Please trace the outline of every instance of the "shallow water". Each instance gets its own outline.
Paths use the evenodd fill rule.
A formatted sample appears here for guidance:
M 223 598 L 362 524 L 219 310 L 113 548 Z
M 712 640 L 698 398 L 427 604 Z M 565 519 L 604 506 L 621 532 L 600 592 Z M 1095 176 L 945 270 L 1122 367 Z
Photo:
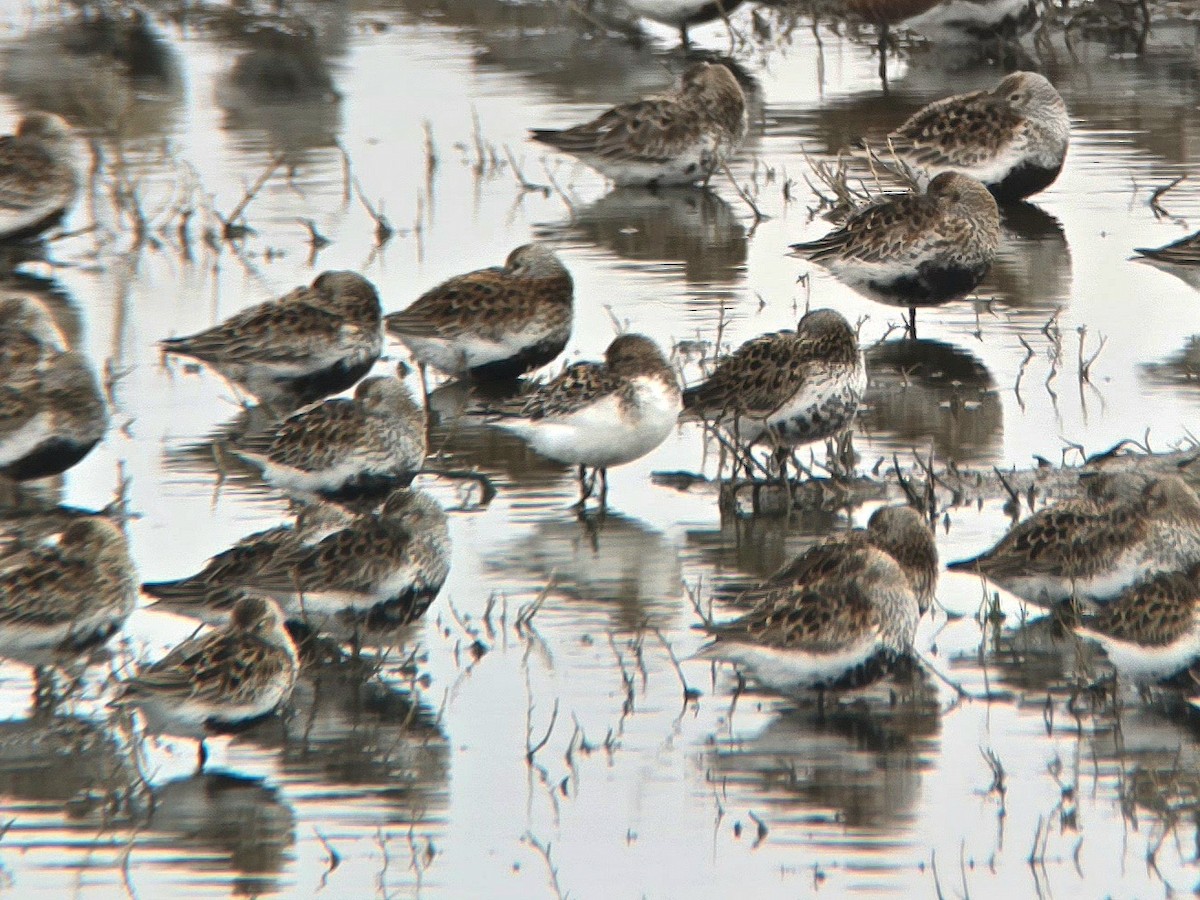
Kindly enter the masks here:
M 190 332 L 333 268 L 361 269 L 395 310 L 447 276 L 496 262 L 532 236 L 552 242 L 576 278 L 577 315 L 569 358 L 598 356 L 621 321 L 667 345 L 683 340 L 738 342 L 794 323 L 806 304 L 835 307 L 860 326 L 874 373 L 856 441 L 863 467 L 917 451 L 983 468 L 1077 459 L 1132 436 L 1162 450 L 1189 436 L 1200 393 L 1182 361 L 1200 330 L 1200 302 L 1184 279 L 1130 259 L 1132 246 L 1158 246 L 1197 226 L 1200 194 L 1188 180 L 1163 197 L 1164 218 L 1147 205 L 1152 191 L 1189 170 L 1200 134 L 1194 28 L 1164 29 L 1142 58 L 1080 35 L 1040 61 L 1073 112 L 1072 150 L 1060 180 L 1007 220 L 1004 253 L 975 299 L 919 312 L 919 344 L 898 342 L 898 316 L 783 253 L 788 243 L 821 235 L 807 162 L 862 134 L 881 134 L 931 98 L 995 82 L 999 71 L 916 46 L 892 64 L 892 93 L 882 98 L 869 45 L 807 26 L 737 48 L 752 94 L 753 133 L 732 168 L 770 218 L 757 225 L 727 182 L 709 192 L 611 192 L 596 174 L 524 141 L 526 127 L 572 124 L 613 103 L 667 86 L 682 63 L 665 30 L 647 47 L 585 34 L 558 8 L 473 0 L 293 4 L 312 21 L 338 97 L 272 104 L 239 86 L 234 70 L 256 46 L 235 28 L 197 18 L 159 22 L 162 43 L 147 76 L 133 81 L 88 58 L 62 55 L 63 17 L 47 5 L 0 12 L 0 120 L 39 105 L 61 110 L 84 129 L 104 161 L 94 190 L 65 225 L 83 231 L 20 269 L 63 313 L 73 340 L 112 378 L 113 426 L 102 446 L 45 493 L 51 501 L 99 509 L 125 485 L 131 543 L 144 581 L 181 577 L 245 534 L 279 523 L 287 504 L 214 459 L 211 443 L 239 418 L 238 400 L 216 375 L 158 357 L 156 339 Z M 939 611 L 919 635 L 935 665 L 992 702 L 962 700 L 938 680 L 880 688 L 817 719 L 813 707 L 735 688 L 730 672 L 687 659 L 703 641 L 685 584 L 701 601 L 762 576 L 829 531 L 864 522 L 871 508 L 722 521 L 713 492 L 651 484 L 652 471 L 716 472 L 716 453 L 686 424 L 652 455 L 611 473 L 612 513 L 603 522 L 573 517 L 574 477 L 504 434 L 470 426 L 441 428 L 435 445 L 452 463 L 491 474 L 501 491 L 486 510 L 450 482 L 421 481 L 451 510 L 451 577 L 433 609 L 367 672 L 345 663 L 306 675 L 285 715 L 214 745 L 209 773 L 193 778 L 194 744 L 166 739 L 144 745 L 140 791 L 128 742 L 104 721 L 101 691 L 112 670 L 192 633 L 193 621 L 143 609 L 52 719 L 31 715 L 32 670 L 12 662 L 0 670 L 0 882 L 20 896 L 76 894 L 545 896 L 558 888 L 573 897 L 936 895 L 1156 896 L 1196 885 L 1200 763 L 1194 727 L 1128 696 L 1118 710 L 1077 690 L 1086 649 L 1051 643 L 1012 597 L 1001 596 L 1004 622 L 980 624 L 978 580 L 942 574 Z M 987 547 L 1008 524 L 998 502 L 954 510 L 937 538 L 946 561 Z M 277 157 L 282 163 L 245 208 L 252 232 L 236 247 L 203 236 Z M 130 220 L 114 211 L 114 187 L 137 196 L 151 239 L 136 247 Z M 358 192 L 397 229 L 382 248 Z M 694 31 L 701 47 L 728 52 L 723 25 Z M 1085 358 L 1106 340 L 1086 383 L 1077 376 L 1082 327 Z M 313 255 L 303 217 L 333 242 Z M 196 209 L 181 241 L 178 212 L 190 197 Z M 686 703 L 671 653 L 699 698 Z M 454 408 L 452 386 L 434 393 L 435 408 Z M 547 189 L 521 190 L 507 153 L 528 180 Z M 541 596 L 530 630 L 516 621 Z

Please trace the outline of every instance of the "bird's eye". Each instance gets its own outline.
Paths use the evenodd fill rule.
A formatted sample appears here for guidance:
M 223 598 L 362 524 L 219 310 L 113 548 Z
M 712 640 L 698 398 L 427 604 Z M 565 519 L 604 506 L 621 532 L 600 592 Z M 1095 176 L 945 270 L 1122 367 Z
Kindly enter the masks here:
M 1015 103 L 1019 102 L 1021 98 L 1021 93 L 1014 93 L 1010 95 L 1010 102 Z

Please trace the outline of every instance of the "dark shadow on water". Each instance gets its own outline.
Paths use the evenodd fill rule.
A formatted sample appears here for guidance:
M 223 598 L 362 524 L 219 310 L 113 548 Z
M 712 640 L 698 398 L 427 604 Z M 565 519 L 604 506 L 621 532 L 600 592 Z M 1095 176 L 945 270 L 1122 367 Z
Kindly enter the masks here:
M 85 831 L 94 836 L 97 823 L 129 823 L 131 808 L 116 801 L 116 797 L 131 797 L 138 779 L 129 748 L 103 725 L 79 716 L 36 711 L 26 718 L 0 721 L 0 797 L 11 814 L 18 809 L 63 817 L 51 827 L 60 841 L 65 837 L 60 828 Z M 26 841 L 36 843 L 52 838 L 34 831 L 18 830 L 5 836 L 9 849 Z
M 1159 362 L 1147 363 L 1142 366 L 1143 377 L 1163 386 L 1185 390 L 1191 394 L 1200 388 L 1200 335 L 1190 335 L 1182 348 Z
M 117 134 L 123 139 L 149 138 L 170 133 L 183 104 L 184 84 L 175 49 L 149 19 L 135 8 L 99 10 L 99 6 L 76 14 L 60 26 L 34 31 L 9 47 L 0 70 L 0 85 L 25 111 L 44 110 L 61 115 L 73 125 L 102 134 Z
M 746 516 L 724 515 L 717 529 L 689 528 L 687 532 L 684 562 L 690 568 L 697 562 L 713 570 L 717 583 L 715 595 L 727 599 L 756 584 L 788 563 L 796 556 L 841 528 L 848 527 L 848 521 L 840 513 L 827 509 L 807 507 L 793 510 L 790 519 L 782 516 Z

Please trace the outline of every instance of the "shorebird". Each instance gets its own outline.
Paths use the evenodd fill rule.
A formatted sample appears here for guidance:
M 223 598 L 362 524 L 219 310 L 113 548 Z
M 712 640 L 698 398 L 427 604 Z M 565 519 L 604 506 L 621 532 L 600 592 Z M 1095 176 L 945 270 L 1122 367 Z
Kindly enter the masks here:
M 1025 600 L 1048 608 L 1068 599 L 1103 605 L 1141 577 L 1155 573 L 1184 570 L 1200 562 L 1200 498 L 1177 474 L 1148 480 L 1131 473 L 1107 477 L 1084 498 L 1061 501 L 1034 514 L 1010 530 L 994 547 L 978 556 L 948 564 L 949 571 L 975 572 Z
M 51 356 L 42 369 L 25 367 L 0 380 L 0 477 L 21 481 L 45 478 L 62 473 L 83 459 L 103 437 L 108 425 L 107 407 L 91 364 L 78 352 L 68 351 Z
M 10 380 L 19 372 L 40 372 L 46 364 L 68 349 L 65 336 L 44 304 L 35 297 L 17 293 L 0 298 L 0 376 Z
M 59 116 L 45 112 L 30 112 L 22 118 L 14 135 L 0 136 L 0 242 L 35 235 L 55 224 L 72 205 L 82 182 L 82 169 L 73 133 L 69 125 Z
M 322 619 L 340 617 L 382 624 L 397 625 L 410 623 L 424 614 L 441 589 L 449 570 L 450 540 L 446 515 L 436 500 L 425 491 L 402 488 L 392 493 L 377 512 L 363 513 L 315 543 L 291 543 L 273 555 L 267 564 L 247 579 L 254 589 L 277 600 L 290 617 L 319 628 Z
M 1033 28 L 1041 16 L 1040 0 L 940 0 L 927 10 L 911 17 L 904 22 L 906 28 L 932 40 L 943 42 L 969 42 L 1016 38 Z
M 317 402 L 295 412 L 280 424 L 274 435 L 233 448 L 240 457 L 261 470 L 264 480 L 276 487 L 302 498 L 315 496 L 335 501 L 382 495 L 396 487 L 407 485 L 421 468 L 426 452 L 425 417 L 399 376 L 374 376 L 359 383 L 352 398 L 335 398 Z
M 1056 180 L 1063 166 L 1069 143 L 1070 123 L 1064 100 L 1050 82 L 1041 74 L 1017 71 L 1003 78 L 995 88 L 950 97 L 929 104 L 888 135 L 888 148 L 879 155 L 885 163 L 892 157 L 928 180 L 944 172 L 955 171 L 981 181 L 1001 203 L 1019 200 L 1043 190 Z
M 735 604 L 750 606 L 750 611 L 730 622 L 707 626 L 715 639 L 696 654 L 700 658 L 730 661 L 746 668 L 753 679 L 770 690 L 790 694 L 815 689 L 822 704 L 824 690 L 858 687 L 878 678 L 909 653 L 918 621 L 932 599 L 937 573 L 937 553 L 932 532 L 918 514 L 905 506 L 878 509 L 865 531 L 857 530 L 814 547 L 758 586 L 739 595 Z
M 116 631 L 133 610 L 137 599 L 137 580 L 125 536 L 116 524 L 100 516 L 83 516 L 71 522 L 54 534 L 28 546 L 20 542 L 6 548 L 0 558 L 0 653 L 76 649 L 107 638 Z
M 866 370 L 854 331 L 843 316 L 830 308 L 806 312 L 795 331 L 785 331 L 762 335 L 743 344 L 733 354 L 720 360 L 715 370 L 704 382 L 683 391 L 683 407 L 728 428 L 739 442 L 749 446 L 764 441 L 774 449 L 783 475 L 787 457 L 796 445 L 834 436 L 851 426 L 867 384 Z
M 330 271 L 320 274 L 309 287 L 299 287 L 278 299 L 252 306 L 214 327 L 187 337 L 172 338 L 159 342 L 165 353 L 186 355 L 206 363 L 230 381 L 240 385 L 264 403 L 298 405 L 348 388 L 368 372 L 382 351 L 381 305 L 374 286 L 354 272 Z
M 581 509 L 592 493 L 599 473 L 601 506 L 607 503 L 607 469 L 642 457 L 660 445 L 674 427 L 681 409 L 681 393 L 674 373 L 655 342 L 640 334 L 623 334 L 612 341 L 606 351 L 604 363 L 585 362 L 574 364 L 526 398 L 517 419 L 500 419 L 495 423 L 520 435 L 541 455 L 566 464 L 578 466 L 581 497 L 577 505 Z M 587 469 L 597 470 L 589 478 Z
M 284 626 L 283 615 L 273 600 L 246 595 L 233 608 L 227 626 L 184 641 L 160 660 L 144 668 L 122 684 L 112 704 L 119 707 L 134 705 L 143 712 L 149 731 L 199 739 L 197 771 L 202 770 L 207 759 L 206 738 L 210 732 L 233 729 L 268 715 L 290 698 L 299 668 L 296 648 Z
M 1135 252 L 1141 256 L 1154 261 L 1183 266 L 1200 266 L 1200 231 L 1189 235 L 1157 248 L 1135 248 Z
M 1000 217 L 995 199 L 979 181 L 955 172 L 944 172 L 933 178 L 924 194 L 911 193 L 878 201 L 853 212 L 841 227 L 814 241 L 791 245 L 792 254 L 820 264 L 857 291 L 880 302 L 909 307 L 908 332 L 916 337 L 915 318 L 917 306 L 935 305 L 965 296 L 978 285 L 994 260 L 1000 241 Z
M 385 316 L 386 329 L 408 347 L 419 364 L 424 385 L 425 366 L 431 366 L 451 377 L 467 375 L 477 379 L 509 380 L 548 363 L 562 352 L 570 336 L 573 319 L 573 278 L 555 254 L 543 244 L 530 243 L 512 250 L 503 267 L 490 267 L 451 278 L 422 295 L 406 309 Z
M 1085 620 L 1076 630 L 1081 636 L 1097 641 L 1118 673 L 1140 683 L 1154 682 L 1170 678 L 1186 669 L 1200 657 L 1200 563 L 1183 571 L 1157 572 L 1127 587 L 1095 615 Z
M 436 597 L 449 571 L 450 540 L 446 515 L 435 499 L 422 490 L 402 488 L 391 493 L 378 510 L 353 515 L 326 503 L 308 513 L 294 526 L 283 526 L 251 535 L 209 560 L 199 573 L 179 580 L 145 584 L 142 589 L 173 610 L 212 622 L 222 622 L 244 590 L 274 598 L 289 618 L 319 628 L 322 619 L 339 616 L 399 625 L 417 620 Z
M 679 29 L 682 47 L 690 47 L 689 26 L 702 24 L 719 19 L 726 19 L 730 13 L 740 5 L 743 0 L 623 0 L 624 4 L 636 15 Z
M 354 521 L 354 515 L 338 504 L 316 503 L 303 506 L 293 522 L 251 534 L 209 559 L 200 571 L 184 578 L 142 584 L 142 591 L 173 611 L 197 617 L 211 624 L 223 624 L 246 588 L 251 588 L 257 575 L 270 567 L 275 559 L 293 552 L 302 547 L 309 547 Z
M 620 185 L 670 186 L 706 183 L 716 169 L 740 146 L 748 128 L 744 93 L 729 69 L 718 63 L 700 62 L 686 69 L 678 87 L 670 91 L 612 108 L 591 121 L 565 130 L 535 129 L 531 133 L 536 140 L 573 155 Z

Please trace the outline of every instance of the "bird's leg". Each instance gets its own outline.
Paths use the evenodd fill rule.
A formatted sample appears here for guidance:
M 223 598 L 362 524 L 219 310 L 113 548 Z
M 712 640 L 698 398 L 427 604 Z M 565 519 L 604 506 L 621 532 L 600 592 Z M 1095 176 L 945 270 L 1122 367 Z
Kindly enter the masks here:
M 426 369 L 426 364 L 418 361 L 417 366 L 421 385 L 423 406 L 425 421 L 425 426 L 427 437 L 431 426 L 430 403 Z
M 789 450 L 784 447 L 780 446 L 775 448 L 772 457 L 778 472 L 780 484 L 786 488 L 788 482 L 787 469 L 787 465 L 790 454 Z
M 889 89 L 887 71 L 887 52 L 889 41 L 889 27 L 886 23 L 879 26 L 879 44 L 878 46 L 880 58 L 879 65 L 879 75 L 881 80 L 882 90 L 885 96 L 889 94 Z
M 593 473 L 591 478 L 588 477 L 587 468 L 581 464 L 578 468 L 578 478 L 580 489 L 580 499 L 573 507 L 577 509 L 583 509 L 587 500 L 593 492 L 595 480 L 595 474 Z
M 598 470 L 600 481 L 600 487 L 599 504 L 602 511 L 606 509 L 608 492 L 607 471 L 606 467 L 602 467 Z
M 908 318 L 905 323 L 905 336 L 915 340 L 917 338 L 916 323 L 916 308 L 910 305 Z
M 205 739 L 201 738 L 199 742 L 197 754 L 197 766 L 195 774 L 202 773 L 208 760 L 208 752 Z
M 686 23 L 680 24 L 681 47 L 687 50 L 690 46 L 690 39 L 688 31 L 688 27 Z
M 819 724 L 825 724 L 825 686 L 822 684 L 817 687 L 817 720 Z

